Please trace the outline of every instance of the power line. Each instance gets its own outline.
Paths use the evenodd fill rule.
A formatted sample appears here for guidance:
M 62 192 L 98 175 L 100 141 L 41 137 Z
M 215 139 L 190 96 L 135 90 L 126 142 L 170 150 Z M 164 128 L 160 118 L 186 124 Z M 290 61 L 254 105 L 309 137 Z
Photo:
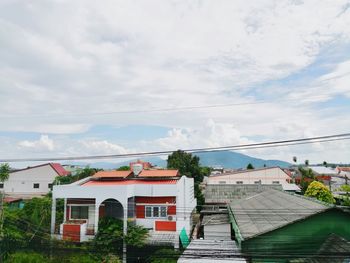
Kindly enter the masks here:
M 175 107 L 169 108 L 147 109 L 138 110 L 116 111 L 95 112 L 89 113 L 77 113 L 65 112 L 53 114 L 47 115 L 49 114 L 35 114 L 23 116 L 14 115 L 10 115 L 0 116 L 0 118 L 47 118 L 58 117 L 65 118 L 91 116 L 116 115 L 127 114 L 155 113 L 158 112 L 160 113 L 169 112 L 183 111 L 205 109 L 216 108 L 234 107 L 239 106 L 247 106 L 252 105 L 273 103 L 277 101 L 270 101 L 258 100 L 260 101 L 247 102 L 235 103 L 221 104 L 203 105 L 191 106 Z M 311 101 L 315 99 L 320 99 L 329 98 L 329 95 L 319 95 L 317 96 L 307 97 L 306 101 L 310 100 Z M 286 98 L 282 99 L 279 99 L 278 102 L 295 101 L 299 101 L 299 98 Z
M 304 138 L 274 141 L 236 145 L 218 147 L 196 148 L 182 150 L 185 152 L 190 153 L 197 153 L 212 152 L 232 150 L 244 150 L 265 148 L 306 144 L 319 143 L 333 141 L 346 140 L 350 139 L 350 133 L 344 133 L 340 134 L 321 136 Z M 169 150 L 167 151 L 163 151 L 143 152 L 122 154 L 102 155 L 75 156 L 57 157 L 33 158 L 26 158 L 0 159 L 0 162 L 26 162 L 30 161 L 34 162 L 39 161 L 52 161 L 75 160 L 80 160 L 103 159 L 114 159 L 136 157 L 155 156 L 168 155 L 172 153 L 177 150 Z

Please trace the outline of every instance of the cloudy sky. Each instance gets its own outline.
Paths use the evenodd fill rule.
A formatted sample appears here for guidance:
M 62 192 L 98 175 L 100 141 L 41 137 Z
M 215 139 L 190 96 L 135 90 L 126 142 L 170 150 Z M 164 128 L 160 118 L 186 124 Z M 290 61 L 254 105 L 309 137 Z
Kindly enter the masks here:
M 350 1 L 337 0 L 241 1 L 160 0 L 120 1 L 30 1 L 1 0 L 0 8 L 0 158 L 11 158 L 114 154 L 142 151 L 165 150 L 232 145 L 243 143 L 297 138 L 350 132 Z M 267 159 L 275 158 L 291 162 L 293 155 L 315 162 L 329 161 L 350 162 L 350 141 L 325 144 L 249 151 L 243 153 Z

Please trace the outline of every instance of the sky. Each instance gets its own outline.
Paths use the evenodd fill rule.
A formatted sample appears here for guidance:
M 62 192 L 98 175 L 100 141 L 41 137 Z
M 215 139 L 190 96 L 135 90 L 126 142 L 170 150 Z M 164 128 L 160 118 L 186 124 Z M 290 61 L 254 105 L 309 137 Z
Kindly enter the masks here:
M 337 0 L 241 1 L 221 0 L 215 1 L 177 0 L 79 1 L 29 1 L 1 0 L 0 8 L 0 159 L 13 158 L 118 154 L 151 151 L 212 147 L 317 136 L 350 132 L 350 1 Z M 315 163 L 324 161 L 350 163 L 350 140 L 329 143 L 254 150 L 242 152 L 259 158 L 292 161 L 293 156 Z

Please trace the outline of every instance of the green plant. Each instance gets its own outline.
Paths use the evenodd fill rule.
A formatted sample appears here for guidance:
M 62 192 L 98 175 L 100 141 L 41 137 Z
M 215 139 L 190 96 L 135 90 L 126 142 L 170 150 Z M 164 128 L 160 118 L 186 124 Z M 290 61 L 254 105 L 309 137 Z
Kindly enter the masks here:
M 334 199 L 332 194 L 328 188 L 322 183 L 321 182 L 313 181 L 308 187 L 305 193 L 305 196 L 314 197 L 321 201 L 333 204 L 334 202 L 335 204 L 335 199 Z
M 5 164 L 0 164 L 0 182 L 3 182 L 8 180 L 10 172 L 10 167 L 8 163 L 3 163 Z
M 17 253 L 10 254 L 6 260 L 5 259 L 5 263 L 46 263 L 50 261 L 49 259 L 45 257 L 41 254 L 33 252 L 15 252 Z
M 177 251 L 173 249 L 159 249 L 161 250 L 157 250 L 149 259 L 148 262 L 155 263 L 176 263 L 178 259 L 181 254 Z

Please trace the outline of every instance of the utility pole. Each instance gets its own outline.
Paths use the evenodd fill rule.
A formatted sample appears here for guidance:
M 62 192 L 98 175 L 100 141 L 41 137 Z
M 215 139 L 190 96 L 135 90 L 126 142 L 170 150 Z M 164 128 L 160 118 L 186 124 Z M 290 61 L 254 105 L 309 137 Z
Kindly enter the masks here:
M 3 231 L 4 213 L 4 198 L 5 194 L 4 192 L 0 192 L 0 248 L 4 247 L 3 246 Z M 3 261 L 3 254 L 0 254 L 0 263 L 4 262 Z M 2 250 L 2 249 L 0 250 L 1 252 Z

